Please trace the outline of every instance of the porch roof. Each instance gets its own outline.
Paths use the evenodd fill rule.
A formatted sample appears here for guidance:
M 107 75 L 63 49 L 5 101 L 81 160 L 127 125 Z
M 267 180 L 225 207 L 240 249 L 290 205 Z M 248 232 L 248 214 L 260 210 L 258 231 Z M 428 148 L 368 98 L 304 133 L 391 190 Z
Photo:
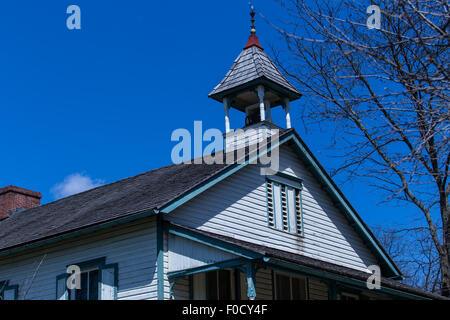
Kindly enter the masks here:
M 167 276 L 175 278 L 190 274 L 193 274 L 223 268 L 236 267 L 250 263 L 281 269 L 292 270 L 310 277 L 318 278 L 327 281 L 335 281 L 351 285 L 364 286 L 371 273 L 368 273 L 312 258 L 299 254 L 292 253 L 277 249 L 213 233 L 166 222 L 165 229 L 170 233 L 175 233 L 179 236 L 186 236 L 193 240 L 197 237 L 204 243 L 210 238 L 210 245 L 222 250 L 224 247 L 233 248 L 235 252 L 243 251 L 247 253 L 254 252 L 255 256 L 250 257 L 240 256 L 243 258 L 230 260 L 191 269 L 180 271 L 172 272 Z M 446 298 L 440 295 L 427 292 L 394 280 L 382 277 L 381 280 L 382 293 L 387 293 L 393 295 L 430 299 L 440 299 L 445 300 Z

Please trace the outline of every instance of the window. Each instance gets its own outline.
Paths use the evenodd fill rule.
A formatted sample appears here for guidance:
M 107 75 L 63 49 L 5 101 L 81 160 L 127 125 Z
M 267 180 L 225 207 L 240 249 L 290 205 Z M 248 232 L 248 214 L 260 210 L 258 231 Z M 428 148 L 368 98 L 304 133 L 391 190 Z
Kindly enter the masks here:
M 217 271 L 213 271 L 205 273 L 206 279 L 206 300 L 232 300 L 231 274 L 231 270 L 219 270 Z
M 284 231 L 293 233 L 302 234 L 302 218 L 301 195 L 301 183 L 297 187 L 293 184 L 270 179 L 267 179 L 267 198 L 268 220 L 268 226 L 274 228 Z
M 62 273 L 56 277 L 56 300 L 113 300 L 117 299 L 118 277 L 118 263 L 106 264 L 106 258 L 101 258 L 84 262 L 67 265 L 66 268 L 71 265 L 77 265 L 80 269 L 80 289 L 69 289 L 67 283 L 68 280 L 71 273 Z
M 275 294 L 277 300 L 307 300 L 307 287 L 305 278 L 295 277 L 277 273 L 275 275 Z
M 69 300 L 99 300 L 99 288 L 100 284 L 99 279 L 99 269 L 94 269 L 89 271 L 83 271 L 80 276 L 80 289 L 75 289 L 69 290 Z

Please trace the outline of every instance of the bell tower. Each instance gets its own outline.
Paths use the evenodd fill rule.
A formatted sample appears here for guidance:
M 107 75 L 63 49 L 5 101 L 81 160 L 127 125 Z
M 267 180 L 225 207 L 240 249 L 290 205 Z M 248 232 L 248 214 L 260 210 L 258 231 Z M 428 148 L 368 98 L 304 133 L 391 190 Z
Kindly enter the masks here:
M 245 122 L 243 130 L 250 129 L 262 129 L 270 134 L 270 129 L 281 128 L 274 124 L 271 117 L 271 109 L 280 106 L 285 109 L 286 117 L 286 129 L 291 129 L 290 106 L 290 102 L 298 99 L 302 96 L 293 85 L 285 78 L 265 52 L 256 35 L 255 23 L 255 13 L 252 5 L 250 14 L 251 18 L 251 27 L 249 39 L 243 50 L 234 62 L 232 66 L 223 79 L 213 90 L 208 96 L 223 104 L 225 115 L 225 129 L 227 136 L 233 132 L 231 128 L 229 113 L 230 108 L 234 108 L 246 114 Z

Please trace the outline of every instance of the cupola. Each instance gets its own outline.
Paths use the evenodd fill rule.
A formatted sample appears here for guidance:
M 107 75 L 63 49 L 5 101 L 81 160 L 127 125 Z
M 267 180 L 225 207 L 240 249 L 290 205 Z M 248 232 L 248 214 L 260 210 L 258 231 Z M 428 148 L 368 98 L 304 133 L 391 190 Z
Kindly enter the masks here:
M 225 111 L 225 127 L 226 133 L 231 132 L 229 114 L 229 109 L 234 108 L 246 114 L 246 117 L 244 129 L 249 127 L 262 126 L 271 127 L 273 123 L 271 116 L 271 109 L 278 106 L 282 106 L 286 113 L 286 129 L 291 128 L 290 109 L 290 102 L 296 100 L 302 96 L 293 85 L 286 79 L 263 49 L 256 34 L 254 9 L 252 6 L 250 15 L 251 17 L 251 29 L 249 39 L 243 50 L 234 62 L 231 68 L 222 80 L 208 96 L 222 103 Z

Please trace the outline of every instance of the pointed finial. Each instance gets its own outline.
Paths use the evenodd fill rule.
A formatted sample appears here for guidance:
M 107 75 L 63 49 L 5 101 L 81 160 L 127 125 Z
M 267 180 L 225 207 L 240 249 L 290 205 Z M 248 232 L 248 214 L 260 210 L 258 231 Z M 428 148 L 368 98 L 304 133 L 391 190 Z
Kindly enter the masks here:
M 252 22 L 251 29 L 251 33 L 249 37 L 248 41 L 244 49 L 247 49 L 251 47 L 255 46 L 263 50 L 263 49 L 258 40 L 258 38 L 256 35 L 256 31 L 254 23 L 255 22 L 255 18 L 254 18 L 256 13 L 255 12 L 254 7 L 249 1 L 249 5 L 251 10 L 250 14 L 251 18 L 251 24 Z
M 252 22 L 251 29 L 251 33 L 252 35 L 256 33 L 255 25 L 254 24 L 255 20 L 254 16 L 255 17 L 254 7 L 249 1 L 249 5 L 251 10 L 250 17 L 251 15 L 251 24 Z

